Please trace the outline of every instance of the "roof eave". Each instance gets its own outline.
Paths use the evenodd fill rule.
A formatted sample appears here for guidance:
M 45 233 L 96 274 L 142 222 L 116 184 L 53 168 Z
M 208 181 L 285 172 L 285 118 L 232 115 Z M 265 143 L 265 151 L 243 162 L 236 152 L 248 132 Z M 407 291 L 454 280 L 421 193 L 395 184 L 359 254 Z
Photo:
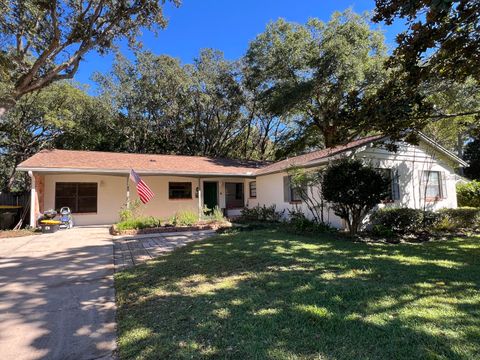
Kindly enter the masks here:
M 442 153 L 447 156 L 455 162 L 459 164 L 463 167 L 467 167 L 470 165 L 469 164 L 449 150 L 445 148 L 441 145 L 423 133 L 422 132 L 418 132 L 418 134 L 423 141 L 424 141 L 435 148 Z
M 130 170 L 120 169 L 97 169 L 65 168 L 49 168 L 37 167 L 19 166 L 16 170 L 27 172 L 29 171 L 43 173 L 84 173 L 91 174 L 114 175 L 118 176 L 125 175 L 129 175 Z M 197 177 L 201 176 L 218 177 L 240 177 L 255 178 L 255 172 L 239 173 L 227 173 L 205 172 L 195 172 L 181 171 L 177 172 L 169 171 L 158 171 L 140 170 L 136 170 L 137 173 L 144 176 L 153 176 L 157 175 L 164 176 L 186 176 Z

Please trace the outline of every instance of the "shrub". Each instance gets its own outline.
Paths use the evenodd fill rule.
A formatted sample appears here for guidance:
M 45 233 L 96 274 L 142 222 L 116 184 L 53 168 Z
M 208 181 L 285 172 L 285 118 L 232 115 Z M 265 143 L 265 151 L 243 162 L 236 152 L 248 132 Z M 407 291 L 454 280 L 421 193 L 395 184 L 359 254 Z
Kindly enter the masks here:
M 434 224 L 435 229 L 439 230 L 450 231 L 461 229 L 475 229 L 480 227 L 480 208 L 462 207 L 463 208 L 449 209 L 443 209 L 438 212 L 440 217 L 438 221 Z
M 142 217 L 138 218 L 133 218 L 127 219 L 122 221 L 117 224 L 117 230 L 121 230 L 142 229 L 160 227 L 161 225 L 161 220 L 153 217 Z
M 394 237 L 395 233 L 392 229 L 385 226 L 381 224 L 374 224 L 371 230 L 372 235 L 380 237 L 384 237 L 389 238 Z
M 203 210 L 203 214 L 202 219 L 205 220 L 209 220 L 219 222 L 225 222 L 226 220 L 221 209 L 217 206 L 212 210 L 205 206 Z
M 324 174 L 322 182 L 323 195 L 326 201 L 329 202 L 336 215 L 340 217 L 346 221 L 350 234 L 355 234 L 358 230 L 363 220 L 370 211 L 378 204 L 389 195 L 389 189 L 390 181 L 385 178 L 374 169 L 364 165 L 360 160 L 343 159 L 334 163 L 328 167 Z
M 175 214 L 175 218 L 174 225 L 185 226 L 191 226 L 197 223 L 198 221 L 198 215 L 196 212 L 189 210 L 186 210 L 178 212 Z
M 276 211 L 276 204 L 268 207 L 264 205 L 263 206 L 257 205 L 256 207 L 250 208 L 244 208 L 241 213 L 240 222 L 245 221 L 247 222 L 252 221 L 259 221 L 280 222 L 284 215 L 285 211 Z
M 139 218 L 139 215 L 141 204 L 140 200 L 136 200 L 130 203 L 123 206 L 119 212 L 120 221 L 122 222 L 128 220 Z
M 391 229 L 393 232 L 402 234 L 411 233 L 423 230 L 437 221 L 438 217 L 436 214 L 430 211 L 424 211 L 420 209 L 402 208 L 384 208 L 375 212 L 372 216 L 372 221 L 374 225 L 380 225 L 387 229 Z
M 290 221 L 286 222 L 287 230 L 296 233 L 305 234 L 330 232 L 334 230 L 326 224 L 317 222 L 306 217 L 302 211 L 294 210 L 289 210 L 289 220 Z
M 462 207 L 475 207 L 480 208 L 480 181 L 474 181 L 476 180 L 470 182 L 462 184 L 457 184 L 457 195 L 458 205 Z

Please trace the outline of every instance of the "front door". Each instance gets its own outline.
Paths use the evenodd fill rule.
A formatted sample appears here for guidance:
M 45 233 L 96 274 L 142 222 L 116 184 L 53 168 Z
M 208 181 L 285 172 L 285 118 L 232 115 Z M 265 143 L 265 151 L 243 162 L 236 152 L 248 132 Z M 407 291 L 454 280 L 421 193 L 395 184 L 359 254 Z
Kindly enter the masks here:
M 203 183 L 204 191 L 204 204 L 208 209 L 213 210 L 217 205 L 218 207 L 218 183 L 216 182 L 205 182 Z

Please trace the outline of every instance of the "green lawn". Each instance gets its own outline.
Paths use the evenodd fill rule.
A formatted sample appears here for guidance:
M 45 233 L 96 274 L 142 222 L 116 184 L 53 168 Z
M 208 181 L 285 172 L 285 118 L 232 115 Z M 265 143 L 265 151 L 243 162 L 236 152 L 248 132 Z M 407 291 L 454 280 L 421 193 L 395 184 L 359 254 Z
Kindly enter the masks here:
M 116 279 L 118 314 L 119 350 L 122 359 L 211 358 L 228 359 L 480 359 L 480 237 L 474 237 L 417 244 L 390 245 L 354 243 L 338 239 L 301 237 L 274 230 L 264 230 L 219 236 L 189 246 L 137 268 L 118 273 Z

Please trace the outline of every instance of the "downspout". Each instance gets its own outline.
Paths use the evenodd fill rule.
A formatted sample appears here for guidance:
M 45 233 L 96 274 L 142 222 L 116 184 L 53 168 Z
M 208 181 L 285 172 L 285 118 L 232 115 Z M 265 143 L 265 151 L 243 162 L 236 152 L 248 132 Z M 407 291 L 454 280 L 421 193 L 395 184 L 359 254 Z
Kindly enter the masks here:
M 28 174 L 31 179 L 30 203 L 30 227 L 35 229 L 36 225 L 36 220 L 35 216 L 36 208 L 36 187 L 35 178 L 32 171 L 28 171 Z

